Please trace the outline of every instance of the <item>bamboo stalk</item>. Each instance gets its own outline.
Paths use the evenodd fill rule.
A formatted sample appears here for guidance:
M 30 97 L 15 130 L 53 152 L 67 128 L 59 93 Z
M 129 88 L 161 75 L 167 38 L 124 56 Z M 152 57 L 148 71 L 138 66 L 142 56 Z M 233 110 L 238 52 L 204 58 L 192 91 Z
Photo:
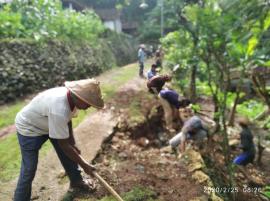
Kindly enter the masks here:
M 93 174 L 103 185 L 118 201 L 124 201 L 116 191 L 102 178 L 98 173 L 94 171 Z

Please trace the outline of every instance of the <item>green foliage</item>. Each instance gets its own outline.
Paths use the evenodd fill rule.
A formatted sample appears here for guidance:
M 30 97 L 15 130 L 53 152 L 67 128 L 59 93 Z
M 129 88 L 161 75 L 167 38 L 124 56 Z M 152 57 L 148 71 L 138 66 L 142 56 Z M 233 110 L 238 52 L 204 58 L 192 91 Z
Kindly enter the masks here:
M 0 38 L 33 38 L 36 40 L 41 40 L 59 38 L 59 39 L 68 40 L 88 41 L 94 43 L 98 37 L 104 30 L 104 28 L 101 21 L 93 11 L 87 11 L 80 13 L 67 9 L 63 10 L 61 3 L 59 0 L 54 1 L 34 0 L 29 3 L 28 1 L 20 0 L 14 0 L 11 4 L 5 5 L 1 11 L 0 9 L 0 34 Z
M 266 197 L 270 199 L 270 186 L 269 185 L 265 187 L 263 193 Z
M 124 194 L 123 199 L 126 201 L 156 201 L 153 199 L 157 197 L 156 193 L 151 190 L 144 187 L 142 187 L 138 186 L 140 187 L 135 187 L 130 191 Z M 116 201 L 116 199 L 111 196 L 107 197 L 105 197 L 99 201 Z
M 250 101 L 246 101 L 241 104 L 240 103 L 237 107 L 237 112 L 242 115 L 245 116 L 249 117 L 251 119 L 255 118 L 257 115 L 264 111 L 264 107 L 265 107 L 263 103 L 253 100 L 248 100 Z
M 196 104 L 192 104 L 191 107 L 192 109 L 195 113 L 200 111 L 201 109 L 200 105 Z
M 0 12 L 0 34 L 1 38 L 5 38 L 13 36 L 16 37 L 20 36 L 23 31 L 24 31 L 24 27 L 21 22 L 21 15 L 18 13 L 12 13 L 7 10 L 7 9 Z
M 103 35 L 105 38 L 108 44 L 109 48 L 113 53 L 116 58 L 116 64 L 119 66 L 125 65 L 132 62 L 136 61 L 137 57 L 136 58 L 137 53 L 137 49 L 138 45 L 137 41 L 133 39 L 129 36 L 124 34 L 123 33 L 119 34 L 108 29 L 107 29 L 105 33 Z
M 0 107 L 0 129 L 7 126 L 14 124 L 15 117 L 17 113 L 26 103 L 25 101 L 16 101 L 18 102 L 9 105 L 5 105 Z
M 0 56 L 0 63 L 5 64 L 0 67 L 0 93 L 0 103 L 13 100 L 21 96 L 48 88 L 63 84 L 64 80 L 71 80 L 92 77 L 114 66 L 115 60 L 106 43 L 101 43 L 93 48 L 91 44 L 85 43 L 83 47 L 79 44 L 55 41 L 52 41 L 45 44 L 38 44 L 35 42 L 14 41 L 10 42 L 0 42 L 0 50 L 2 53 Z

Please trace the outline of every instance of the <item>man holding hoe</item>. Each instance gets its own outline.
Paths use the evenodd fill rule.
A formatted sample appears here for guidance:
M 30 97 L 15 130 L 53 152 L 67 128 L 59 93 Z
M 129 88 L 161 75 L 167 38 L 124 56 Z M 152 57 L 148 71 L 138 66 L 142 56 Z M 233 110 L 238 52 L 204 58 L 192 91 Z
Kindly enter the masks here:
M 70 180 L 70 187 L 91 191 L 95 190 L 95 186 L 92 181 L 83 179 L 79 166 L 83 169 L 86 174 L 92 175 L 95 168 L 90 164 L 81 156 L 80 151 L 76 146 L 73 134 L 71 118 L 75 115 L 77 109 L 85 110 L 91 106 L 100 109 L 104 107 L 104 103 L 101 94 L 99 83 L 94 79 L 85 79 L 83 80 L 65 82 L 65 87 L 58 87 L 47 90 L 39 94 L 26 106 L 17 114 L 15 121 L 18 139 L 21 151 L 22 158 L 20 175 L 15 192 L 14 199 L 16 201 L 30 201 L 31 196 L 32 182 L 35 176 L 38 162 L 38 156 L 41 146 L 49 139 L 53 146 Z

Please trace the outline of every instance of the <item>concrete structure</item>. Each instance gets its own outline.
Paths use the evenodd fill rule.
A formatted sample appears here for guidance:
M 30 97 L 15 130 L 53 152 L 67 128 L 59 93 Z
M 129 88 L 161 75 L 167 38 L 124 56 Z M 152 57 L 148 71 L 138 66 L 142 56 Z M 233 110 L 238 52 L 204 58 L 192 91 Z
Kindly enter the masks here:
M 110 29 L 119 33 L 122 32 L 122 24 L 120 19 L 120 15 L 121 15 L 120 11 L 119 11 L 115 9 L 111 8 L 109 9 L 95 9 L 95 11 L 99 16 L 103 22 L 105 26 L 106 27 Z

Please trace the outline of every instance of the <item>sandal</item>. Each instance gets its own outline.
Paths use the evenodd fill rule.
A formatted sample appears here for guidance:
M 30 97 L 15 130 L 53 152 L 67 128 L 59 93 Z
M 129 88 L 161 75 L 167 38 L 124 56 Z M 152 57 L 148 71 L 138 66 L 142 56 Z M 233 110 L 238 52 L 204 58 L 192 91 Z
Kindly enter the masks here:
M 96 189 L 96 182 L 95 184 L 94 180 L 86 179 L 82 179 L 84 180 L 81 180 L 77 182 L 72 183 L 70 184 L 70 188 L 76 189 L 82 191 L 94 192 Z

